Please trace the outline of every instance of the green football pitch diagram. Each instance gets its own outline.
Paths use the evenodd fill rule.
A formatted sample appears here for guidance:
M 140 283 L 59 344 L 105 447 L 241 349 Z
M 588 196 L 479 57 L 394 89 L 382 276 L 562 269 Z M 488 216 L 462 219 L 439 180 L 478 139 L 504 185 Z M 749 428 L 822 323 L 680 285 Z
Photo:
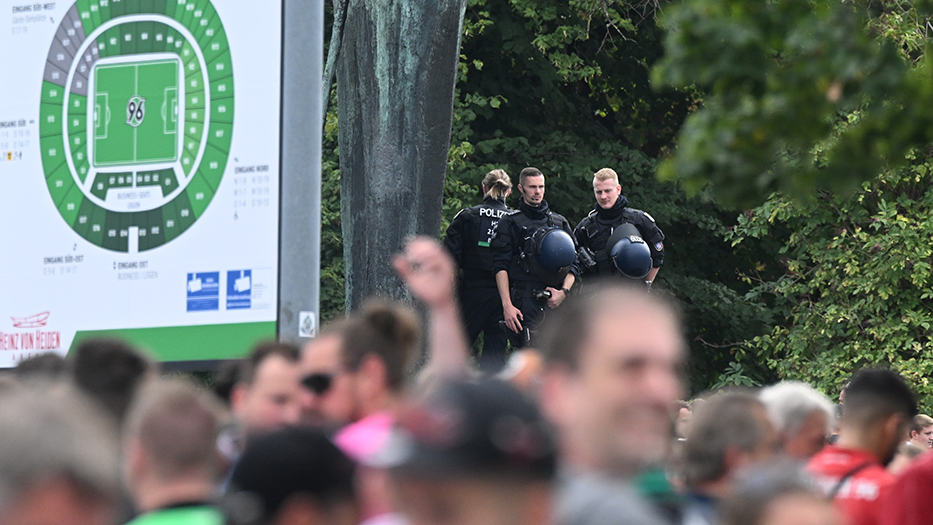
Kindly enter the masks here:
M 78 0 L 61 20 L 47 58 L 40 108 L 40 139 L 43 167 L 52 200 L 65 221 L 82 237 L 103 248 L 119 252 L 136 252 L 156 248 L 178 237 L 204 213 L 219 186 L 228 159 L 233 129 L 233 75 L 230 51 L 222 23 L 209 0 Z

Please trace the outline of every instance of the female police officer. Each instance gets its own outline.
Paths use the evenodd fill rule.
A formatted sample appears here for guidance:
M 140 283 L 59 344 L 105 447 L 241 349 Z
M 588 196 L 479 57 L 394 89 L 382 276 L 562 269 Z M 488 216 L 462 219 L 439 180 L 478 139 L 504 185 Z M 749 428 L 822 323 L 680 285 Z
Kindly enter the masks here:
M 484 342 L 480 365 L 484 371 L 494 372 L 504 364 L 508 336 L 500 324 L 503 319 L 503 311 L 492 268 L 492 257 L 490 246 L 500 218 L 511 211 L 505 204 L 505 198 L 511 193 L 512 183 L 505 170 L 498 169 L 489 172 L 482 181 L 482 188 L 485 196 L 482 204 L 461 210 L 454 218 L 447 230 L 444 244 L 461 269 L 459 290 L 460 306 L 469 343 L 474 341 L 480 332 L 484 332 Z

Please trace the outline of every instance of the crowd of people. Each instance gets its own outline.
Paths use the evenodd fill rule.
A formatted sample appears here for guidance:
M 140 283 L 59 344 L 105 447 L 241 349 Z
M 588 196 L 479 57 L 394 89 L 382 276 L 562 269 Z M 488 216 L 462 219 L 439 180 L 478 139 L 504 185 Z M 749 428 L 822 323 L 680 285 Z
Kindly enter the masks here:
M 618 267 L 602 280 L 588 279 L 582 291 L 566 294 L 576 283 L 577 251 L 565 272 L 505 264 L 508 243 L 496 233 L 489 238 L 461 237 L 461 256 L 469 243 L 486 242 L 499 304 L 520 303 L 527 285 L 511 288 L 526 271 L 552 292 L 537 308 L 552 310 L 523 347 L 515 346 L 504 366 L 492 366 L 473 353 L 471 327 L 469 313 L 460 311 L 467 291 L 452 253 L 435 239 L 413 237 L 391 261 L 402 283 L 423 306 L 423 318 L 403 303 L 374 298 L 300 347 L 276 340 L 257 344 L 249 355 L 219 370 L 209 390 L 180 375 L 164 375 L 144 353 L 118 340 L 86 340 L 65 359 L 51 354 L 28 360 L 0 379 L 0 525 L 235 525 L 359 524 L 570 525 L 911 525 L 929 522 L 933 506 L 933 419 L 918 414 L 917 400 L 900 375 L 883 368 L 855 372 L 836 403 L 807 384 L 787 381 L 761 389 L 728 389 L 685 400 L 687 353 L 677 304 L 662 290 L 646 288 L 644 275 L 630 278 Z M 532 316 L 517 306 L 503 309 L 505 328 L 515 335 Z M 529 199 L 543 206 L 543 175 L 525 176 L 521 192 L 541 195 Z M 507 213 L 486 215 L 513 229 L 511 239 L 524 239 L 522 221 Z M 640 237 L 648 252 L 650 273 L 660 267 L 662 242 Z M 502 174 L 493 173 L 484 191 L 506 195 Z M 601 181 L 598 174 L 593 183 L 599 206 Z

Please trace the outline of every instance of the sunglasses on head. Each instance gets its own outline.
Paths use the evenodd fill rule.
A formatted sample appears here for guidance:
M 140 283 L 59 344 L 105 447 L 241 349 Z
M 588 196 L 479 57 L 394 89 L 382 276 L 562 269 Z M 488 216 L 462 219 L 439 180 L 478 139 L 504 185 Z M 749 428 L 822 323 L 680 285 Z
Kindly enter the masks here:
M 305 376 L 301 381 L 302 385 L 309 390 L 318 395 L 321 395 L 328 391 L 332 384 L 334 376 L 333 374 L 325 373 L 314 373 Z

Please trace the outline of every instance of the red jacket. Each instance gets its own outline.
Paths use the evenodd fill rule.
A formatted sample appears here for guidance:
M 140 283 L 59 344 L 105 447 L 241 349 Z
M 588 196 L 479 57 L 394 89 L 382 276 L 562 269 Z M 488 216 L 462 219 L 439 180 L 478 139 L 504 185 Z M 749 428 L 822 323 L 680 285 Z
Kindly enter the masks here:
M 832 491 L 836 491 L 834 501 L 845 516 L 849 525 L 880 525 L 881 500 L 896 479 L 880 464 L 875 456 L 863 450 L 845 449 L 834 446 L 827 446 L 807 463 L 807 469 L 814 477 L 820 489 L 827 495 Z M 852 475 L 840 485 L 840 480 L 853 471 Z
M 883 525 L 926 525 L 933 521 L 933 454 L 928 452 L 918 459 L 899 476 L 887 492 L 881 504 L 881 517 L 879 523 Z

